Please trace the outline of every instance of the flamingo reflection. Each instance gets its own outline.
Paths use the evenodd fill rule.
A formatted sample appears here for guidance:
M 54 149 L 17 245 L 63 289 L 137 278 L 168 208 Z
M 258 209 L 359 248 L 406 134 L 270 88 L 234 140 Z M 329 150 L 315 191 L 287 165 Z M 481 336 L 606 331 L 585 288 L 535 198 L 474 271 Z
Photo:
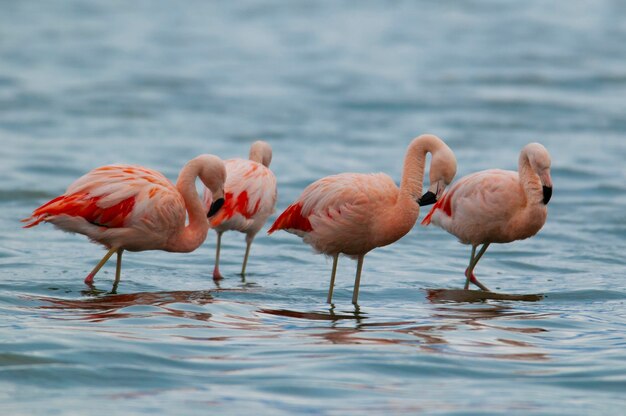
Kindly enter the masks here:
M 167 305 L 177 303 L 187 303 L 202 305 L 215 302 L 210 291 L 171 291 L 167 292 L 145 292 L 122 294 L 111 294 L 104 296 L 97 296 L 80 299 L 67 299 L 48 297 L 32 297 L 44 303 L 38 309 L 50 310 L 81 311 L 78 318 L 73 317 L 69 319 L 87 320 L 95 322 L 132 317 L 142 317 L 158 315 L 165 315 L 206 321 L 211 318 L 211 314 L 202 312 L 181 310 Z M 158 307 L 160 311 L 156 313 L 152 311 L 144 313 L 132 312 L 134 313 L 123 312 L 124 308 L 141 305 Z
M 544 361 L 550 358 L 529 340 L 515 339 L 516 334 L 539 334 L 548 330 L 537 326 L 516 326 L 504 325 L 499 322 L 510 320 L 514 321 L 539 320 L 543 319 L 548 315 L 520 311 L 506 305 L 490 304 L 476 307 L 445 305 L 435 307 L 430 316 L 425 318 L 427 322 L 409 321 L 375 322 L 375 318 L 358 310 L 353 313 L 336 313 L 332 307 L 329 311 L 300 311 L 281 309 L 261 309 L 259 312 L 273 315 L 310 321 L 331 321 L 333 326 L 330 330 L 322 332 L 315 331 L 309 336 L 333 344 L 369 344 L 388 345 L 392 344 L 417 348 L 421 351 L 431 353 L 474 356 L 510 360 Z M 454 334 L 468 330 L 483 330 L 492 331 L 495 335 L 482 338 L 480 342 L 474 342 Z M 339 327 L 335 325 L 342 321 L 355 323 L 354 327 Z

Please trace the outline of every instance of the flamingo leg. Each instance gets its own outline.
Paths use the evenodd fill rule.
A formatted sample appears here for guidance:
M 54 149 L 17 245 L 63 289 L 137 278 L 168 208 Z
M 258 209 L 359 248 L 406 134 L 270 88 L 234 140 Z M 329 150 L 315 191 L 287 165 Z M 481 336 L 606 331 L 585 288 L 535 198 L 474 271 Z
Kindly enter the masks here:
M 243 263 L 242 265 L 241 276 L 245 276 L 245 273 L 248 259 L 251 245 L 252 243 L 252 239 L 254 238 L 248 239 L 246 236 L 246 248 Z
M 213 279 L 215 280 L 219 280 L 223 278 L 219 270 L 219 263 L 221 246 L 221 242 L 222 232 L 217 232 L 217 244 L 216 251 L 215 264 L 213 274 Z
M 112 293 L 115 293 L 120 280 L 121 274 L 122 255 L 124 250 L 125 249 L 118 249 L 117 252 L 117 256 L 116 273 L 115 280 L 112 289 Z
M 333 264 L 332 268 L 330 284 L 327 298 L 327 302 L 328 304 L 332 304 L 332 299 L 334 287 L 336 273 L 338 261 L 339 253 L 338 253 L 333 256 Z
M 464 286 L 464 290 L 468 290 L 469 289 L 470 279 L 470 269 L 474 261 L 475 254 L 476 250 L 476 246 L 474 245 L 473 244 L 472 248 L 469 265 L 465 272 L 466 277 L 466 281 Z
M 360 255 L 358 258 L 357 264 L 357 268 L 353 293 L 352 303 L 356 305 L 357 305 L 358 297 L 359 293 L 360 281 L 363 264 L 364 259 L 364 255 Z
M 92 285 L 94 277 L 103 266 L 109 259 L 117 250 L 117 248 L 113 247 L 108 251 L 100 261 L 94 268 L 87 276 L 84 281 L 85 284 Z
M 466 272 L 467 277 L 466 286 L 465 288 L 467 289 L 470 281 L 484 291 L 491 291 L 484 285 L 474 276 L 473 271 L 477 264 L 480 259 L 483 255 L 491 243 L 485 243 L 473 259 L 473 263 L 472 261 Z M 473 252 L 476 250 L 473 248 Z

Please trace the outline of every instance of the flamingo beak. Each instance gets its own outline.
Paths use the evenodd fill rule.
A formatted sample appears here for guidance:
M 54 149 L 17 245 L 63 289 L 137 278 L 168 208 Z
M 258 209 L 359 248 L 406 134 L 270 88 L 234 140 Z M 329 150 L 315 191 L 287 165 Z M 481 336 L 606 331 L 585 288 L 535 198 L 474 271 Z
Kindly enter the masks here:
M 552 185 L 553 187 L 551 176 L 549 170 L 550 169 L 546 169 L 539 174 L 539 175 L 543 190 L 543 203 L 547 205 L 550 200 L 552 195 Z
M 420 206 L 425 206 L 433 204 L 437 202 L 437 196 L 434 192 L 428 191 L 420 198 L 417 201 Z
M 430 205 L 436 203 L 443 194 L 446 188 L 447 184 L 444 179 L 440 179 L 432 182 L 427 192 L 420 197 L 417 201 L 420 206 L 425 206 Z
M 551 198 L 552 194 L 552 187 L 550 186 L 543 186 L 543 203 L 547 205 Z
M 209 218 L 216 214 L 222 207 L 224 205 L 225 199 L 223 198 L 219 198 L 214 201 L 213 201 L 211 205 L 208 213 L 207 216 Z

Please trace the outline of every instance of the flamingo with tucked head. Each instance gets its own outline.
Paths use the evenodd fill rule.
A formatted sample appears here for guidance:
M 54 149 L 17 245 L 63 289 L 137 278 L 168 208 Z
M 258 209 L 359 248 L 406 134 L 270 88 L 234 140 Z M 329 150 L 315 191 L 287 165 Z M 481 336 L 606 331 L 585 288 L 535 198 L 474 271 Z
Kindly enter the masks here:
M 123 251 L 162 250 L 172 252 L 192 252 L 205 240 L 209 227 L 206 210 L 195 188 L 195 181 L 198 177 L 212 192 L 215 200 L 207 215 L 213 216 L 224 203 L 223 190 L 226 173 L 223 161 L 214 155 L 201 155 L 188 162 L 181 171 L 175 186 L 159 172 L 141 167 L 128 165 L 110 165 L 97 168 L 84 175 L 69 186 L 64 194 L 48 202 L 35 210 L 30 217 L 21 221 L 29 223 L 24 228 L 30 228 L 42 222 L 48 222 L 65 231 L 86 235 L 91 240 L 107 247 L 108 252 L 85 279 L 85 284 L 92 284 L 95 275 L 113 254 L 118 253 L 114 291 L 119 283 L 121 271 L 121 260 Z
M 222 235 L 225 231 L 234 230 L 246 234 L 246 247 L 240 275 L 245 276 L 246 268 L 252 242 L 270 215 L 274 212 L 277 196 L 276 178 L 269 168 L 272 157 L 272 150 L 270 145 L 263 141 L 256 141 L 251 146 L 248 160 L 242 159 L 230 159 L 224 161 L 227 174 L 224 190 L 226 198 L 226 202 L 218 214 L 210 218 L 210 223 L 217 233 L 217 242 L 215 262 L 213 274 L 214 279 L 218 280 L 223 278 L 219 269 L 220 252 Z M 212 202 L 212 192 L 205 188 L 204 202 L 208 208 Z
M 301 196 L 280 215 L 269 230 L 269 234 L 281 229 L 299 236 L 318 252 L 334 257 L 327 302 L 331 303 L 339 253 L 358 260 L 352 302 L 357 305 L 364 256 L 373 249 L 391 244 L 407 234 L 415 224 L 419 214 L 418 200 L 422 192 L 427 152 L 432 154 L 430 173 L 430 192 L 440 196 L 456 174 L 456 160 L 452 151 L 442 140 L 433 135 L 423 135 L 414 139 L 409 145 L 406 153 L 400 187 L 386 174 L 368 174 L 346 173 L 325 177 L 311 184 L 302 192 Z
M 470 282 L 488 292 L 487 287 L 477 280 L 473 272 L 479 261 L 491 243 L 505 243 L 528 238 L 536 234 L 544 226 L 547 216 L 547 206 L 552 194 L 552 182 L 550 172 L 551 160 L 548 151 L 540 143 L 530 143 L 523 148 L 520 154 L 518 172 L 494 169 L 479 172 L 465 176 L 459 180 L 439 199 L 430 212 L 422 221 L 422 225 L 435 224 L 458 238 L 462 244 L 470 244 L 472 248 L 469 265 L 465 272 L 466 278 L 465 289 L 469 288 Z M 433 199 L 425 195 L 423 200 L 428 203 Z M 475 249 L 482 244 L 477 254 Z

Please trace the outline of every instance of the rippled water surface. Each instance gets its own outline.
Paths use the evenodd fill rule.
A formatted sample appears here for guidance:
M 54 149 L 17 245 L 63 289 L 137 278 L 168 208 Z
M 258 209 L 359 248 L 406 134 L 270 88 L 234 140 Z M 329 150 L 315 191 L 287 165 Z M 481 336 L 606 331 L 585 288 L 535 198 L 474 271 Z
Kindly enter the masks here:
M 505 2 L 476 0 L 465 2 L 121 2 L 3 2 L 0 21 L 0 413 L 10 415 L 51 414 L 373 414 L 407 413 L 478 414 L 617 414 L 624 409 L 626 385 L 626 193 L 626 8 L 621 1 Z M 217 286 L 211 278 L 216 234 L 190 255 L 154 252 L 127 253 L 118 294 L 109 294 L 115 265 L 108 263 L 91 290 L 81 282 L 104 251 L 81 236 L 62 233 L 48 224 L 24 231 L 19 221 L 40 204 L 63 192 L 71 181 L 96 166 L 118 161 L 159 169 L 174 181 L 184 162 L 207 151 L 226 158 L 246 155 L 252 139 L 263 138 L 274 146 L 273 169 L 279 181 L 279 211 L 309 183 L 322 176 L 343 171 L 384 171 L 399 180 L 404 151 L 411 138 L 426 131 L 441 135 L 456 153 L 460 175 L 491 167 L 515 169 L 520 148 L 529 141 L 540 141 L 552 152 L 554 191 L 545 228 L 533 239 L 490 248 L 476 272 L 485 284 L 504 293 L 545 293 L 540 302 L 489 301 L 482 303 L 436 302 L 428 289 L 461 287 L 469 250 L 440 229 L 418 227 L 397 243 L 370 253 L 365 260 L 359 308 L 350 304 L 355 262 L 340 260 L 334 308 L 324 304 L 331 263 L 288 233 L 260 234 L 254 244 L 246 280 L 237 275 L 245 246 L 242 234 L 225 234 L 222 254 L 225 279 Z

